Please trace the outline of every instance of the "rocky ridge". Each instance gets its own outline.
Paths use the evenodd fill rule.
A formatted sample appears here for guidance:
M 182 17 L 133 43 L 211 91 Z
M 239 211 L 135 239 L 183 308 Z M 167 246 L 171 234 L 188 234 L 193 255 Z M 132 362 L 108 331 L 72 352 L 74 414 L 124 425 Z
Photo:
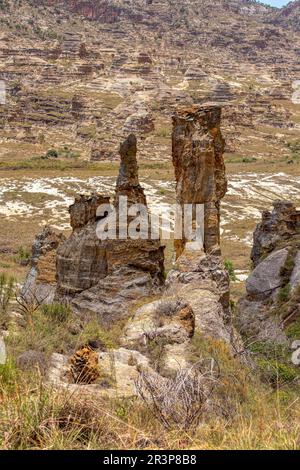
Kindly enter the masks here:
M 79 153 L 82 158 L 95 160 L 118 160 L 118 144 L 130 131 L 137 134 L 142 155 L 148 160 L 167 160 L 171 157 L 169 116 L 179 104 L 186 106 L 216 100 L 225 106 L 223 123 L 227 144 L 227 151 L 244 157 L 269 158 L 270 148 L 273 156 L 287 156 L 286 144 L 296 136 L 298 127 L 298 109 L 291 103 L 294 84 L 300 76 L 297 58 L 300 46 L 296 20 L 299 2 L 293 2 L 284 9 L 278 10 L 247 0 L 217 1 L 177 2 L 176 7 L 168 0 L 131 2 L 117 1 L 110 2 L 59 2 L 37 1 L 31 6 L 25 1 L 16 8 L 15 2 L 8 0 L 0 11 L 3 30 L 0 40 L 0 79 L 5 81 L 7 92 L 6 106 L 0 106 L 1 137 L 4 141 L 3 157 L 7 159 L 17 142 L 29 143 L 34 156 L 40 156 L 54 146 L 60 153 L 62 158 Z M 69 152 L 63 151 L 67 145 Z

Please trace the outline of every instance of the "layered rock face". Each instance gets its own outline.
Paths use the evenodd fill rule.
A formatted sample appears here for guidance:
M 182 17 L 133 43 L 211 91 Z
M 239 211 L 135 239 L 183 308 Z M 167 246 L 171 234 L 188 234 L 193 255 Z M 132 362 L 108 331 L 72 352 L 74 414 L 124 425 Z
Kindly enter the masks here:
M 160 301 L 155 301 L 140 308 L 127 326 L 122 340 L 125 347 L 137 349 L 146 354 L 154 340 L 161 345 L 160 361 L 161 373 L 167 374 L 189 365 L 190 340 L 195 333 L 227 343 L 229 349 L 232 344 L 238 349 L 240 345 L 240 337 L 232 327 L 231 320 L 229 277 L 222 263 L 219 242 L 220 237 L 219 210 L 220 200 L 226 192 L 226 181 L 223 154 L 224 143 L 220 130 L 221 111 L 219 107 L 209 106 L 177 113 L 173 119 L 173 159 L 176 181 L 176 198 L 179 205 L 190 204 L 204 204 L 204 247 L 197 244 L 193 245 L 186 239 L 175 239 L 176 263 L 166 278 L 166 288 Z
M 74 205 L 70 206 L 71 223 L 73 232 L 69 239 L 59 247 L 57 254 L 57 297 L 62 298 L 69 297 L 74 309 L 82 314 L 95 313 L 105 323 L 109 323 L 127 313 L 130 302 L 134 302 L 140 297 L 149 295 L 163 283 L 164 262 L 163 249 L 158 241 L 154 241 L 147 239 L 110 239 L 102 240 L 98 238 L 97 229 L 99 221 L 107 223 L 109 210 L 109 197 L 94 195 L 90 197 L 81 196 L 77 198 Z M 128 200 L 128 205 L 139 203 L 146 205 L 146 199 L 142 188 L 139 183 L 136 155 L 136 139 L 134 135 L 130 135 L 120 146 L 121 165 L 116 187 L 114 206 L 116 210 L 116 236 L 121 228 L 128 228 L 119 217 L 119 196 L 126 196 Z M 107 204 L 107 210 L 101 216 L 97 217 L 97 208 L 100 204 Z
M 258 224 L 254 234 L 254 244 L 251 257 L 253 261 L 254 269 L 246 283 L 247 295 L 239 301 L 238 307 L 239 313 L 238 318 L 241 332 L 247 336 L 265 341 L 271 341 L 282 344 L 287 344 L 291 338 L 292 326 L 299 322 L 300 314 L 300 211 L 298 211 L 292 202 L 282 201 L 276 201 L 272 212 L 265 211 L 262 215 L 262 222 Z
M 220 200 L 226 192 L 226 182 L 223 158 L 224 143 L 220 131 L 220 107 L 207 106 L 180 113 L 174 117 L 173 146 L 173 160 L 176 176 L 176 197 L 180 206 L 189 203 L 193 205 L 202 204 L 204 208 L 204 245 L 192 245 L 189 240 L 175 240 L 181 243 L 180 252 L 176 251 L 176 263 L 168 275 L 163 290 L 164 258 L 160 241 L 150 240 L 148 232 L 145 239 L 98 239 L 98 223 L 107 224 L 116 210 L 116 234 L 128 228 L 133 216 L 125 222 L 120 219 L 122 199 L 126 197 L 129 204 L 146 204 L 145 194 L 139 182 L 136 156 L 137 146 L 135 135 L 130 135 L 120 146 L 121 163 L 113 203 L 109 204 L 109 198 L 102 195 L 78 196 L 69 210 L 73 231 L 70 237 L 57 246 L 56 265 L 56 299 L 70 302 L 73 311 L 87 318 L 90 314 L 97 315 L 100 322 L 107 326 L 133 312 L 120 338 L 121 348 L 111 352 L 91 350 L 85 346 L 77 351 L 71 360 L 61 355 L 54 354 L 48 376 L 52 382 L 78 387 L 80 383 L 101 392 L 101 369 L 117 381 L 118 389 L 129 396 L 135 393 L 134 382 L 142 369 L 158 380 L 164 380 L 182 368 L 188 368 L 192 366 L 193 340 L 196 334 L 202 340 L 209 340 L 224 344 L 230 355 L 242 348 L 239 336 L 232 326 L 229 293 L 229 276 L 222 263 L 219 241 L 220 237 L 219 210 Z M 142 300 L 154 294 L 160 294 L 152 303 L 146 303 L 134 311 L 137 300 Z M 110 371 L 112 355 L 115 362 L 114 371 Z M 105 204 L 105 210 L 99 211 L 99 204 Z M 81 379 L 81 374 L 86 375 L 86 379 Z
M 257 266 L 261 259 L 273 251 L 279 242 L 287 241 L 298 233 L 300 229 L 300 211 L 296 210 L 296 209 L 292 202 L 278 201 L 273 204 L 274 208 L 272 212 L 266 211 L 262 213 L 262 221 L 258 224 L 254 233 L 253 246 L 251 257 L 255 268 Z
M 37 300 L 43 302 L 52 302 L 54 298 L 56 287 L 56 252 L 60 244 L 65 241 L 65 237 L 56 231 L 51 227 L 45 226 L 41 233 L 37 235 L 33 244 L 32 249 L 31 267 L 24 284 L 22 288 L 22 294 L 28 301 L 32 300 L 36 297 Z
M 227 183 L 223 158 L 224 144 L 220 129 L 221 111 L 220 106 L 208 105 L 201 107 L 182 111 L 173 117 L 173 134 L 172 138 L 173 152 L 173 162 L 175 170 L 177 203 L 181 206 L 185 204 L 203 205 L 203 248 L 197 244 L 192 244 L 185 238 L 175 241 L 175 247 L 177 260 L 174 268 L 169 274 L 166 282 L 167 288 L 167 295 L 177 295 L 189 303 L 195 315 L 195 328 L 204 334 L 230 343 L 232 335 L 230 321 L 231 315 L 229 301 L 229 276 L 222 263 L 220 247 L 220 202 L 227 190 Z
M 176 200 L 182 206 L 186 204 L 204 204 L 204 250 L 208 252 L 220 243 L 220 201 L 226 193 L 227 185 L 225 174 L 225 167 L 223 158 L 224 142 L 220 129 L 221 113 L 221 108 L 217 106 L 207 106 L 205 107 L 188 109 L 176 114 L 173 118 L 172 151 L 173 164 L 175 169 L 176 187 Z M 186 239 L 182 243 L 178 242 L 176 248 L 177 256 L 181 255 Z
M 138 203 L 146 205 L 146 198 L 143 190 L 139 183 L 138 176 L 138 169 L 136 157 L 137 151 L 137 141 L 134 134 L 130 134 L 128 138 L 120 145 L 120 153 L 121 161 L 119 173 L 116 186 L 115 201 L 115 205 L 118 206 L 120 196 L 126 196 L 128 199 L 128 203 L 134 204 Z

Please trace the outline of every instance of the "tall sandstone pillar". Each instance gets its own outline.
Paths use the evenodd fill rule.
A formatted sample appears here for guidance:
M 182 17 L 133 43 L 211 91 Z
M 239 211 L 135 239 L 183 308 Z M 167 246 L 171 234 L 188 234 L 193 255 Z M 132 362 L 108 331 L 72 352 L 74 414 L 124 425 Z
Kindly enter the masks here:
M 225 142 L 222 136 L 220 128 L 221 116 L 221 107 L 214 105 L 208 105 L 201 107 L 194 107 L 177 112 L 173 117 L 172 154 L 176 183 L 176 202 L 182 206 L 186 204 L 204 204 L 204 251 L 208 253 L 220 244 L 220 201 L 226 193 L 227 185 L 223 155 Z M 181 255 L 188 240 L 175 240 L 176 254 L 177 258 Z

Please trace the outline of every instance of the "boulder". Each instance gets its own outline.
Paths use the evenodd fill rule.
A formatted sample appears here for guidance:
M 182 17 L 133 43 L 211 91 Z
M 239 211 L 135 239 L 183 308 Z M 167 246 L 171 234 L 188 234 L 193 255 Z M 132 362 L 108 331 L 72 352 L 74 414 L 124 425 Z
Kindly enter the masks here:
M 208 336 L 223 340 L 229 344 L 231 341 L 231 312 L 229 302 L 229 277 L 227 272 L 223 266 L 221 258 L 218 253 L 213 253 L 209 254 L 185 251 L 177 260 L 175 267 L 168 275 L 166 282 L 166 295 L 175 295 L 189 303 L 195 318 L 195 330 Z
M 250 296 L 259 296 L 264 298 L 269 296 L 273 291 L 279 288 L 283 285 L 284 281 L 283 277 L 281 275 L 281 271 L 284 265 L 288 255 L 288 249 L 281 249 L 283 250 L 276 251 L 272 253 L 263 261 L 255 268 L 249 277 L 246 282 L 246 286 L 247 292 Z
M 150 366 L 147 358 L 135 350 L 120 348 L 107 352 L 101 352 L 97 353 L 97 360 L 99 364 L 100 371 L 100 375 L 96 383 L 88 384 L 83 382 L 74 384 L 71 372 L 71 360 L 66 356 L 56 353 L 52 354 L 48 374 L 48 382 L 56 387 L 63 387 L 80 396 L 84 395 L 117 397 L 115 396 L 131 397 L 137 395 L 135 384 L 141 370 L 146 370 L 157 375 Z
M 183 343 L 193 336 L 195 325 L 194 315 L 191 307 L 187 302 L 182 300 L 178 297 L 164 297 L 160 300 L 147 304 L 137 310 L 133 318 L 126 327 L 122 341 L 123 344 L 130 348 L 146 350 L 149 341 L 158 340 L 163 340 L 169 344 L 177 343 L 178 344 Z

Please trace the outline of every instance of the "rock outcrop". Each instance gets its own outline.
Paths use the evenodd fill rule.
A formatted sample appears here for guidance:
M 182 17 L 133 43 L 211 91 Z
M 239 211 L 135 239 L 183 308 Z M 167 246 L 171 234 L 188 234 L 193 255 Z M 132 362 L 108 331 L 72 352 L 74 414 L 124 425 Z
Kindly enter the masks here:
M 41 233 L 37 235 L 33 244 L 32 249 L 31 267 L 22 288 L 22 296 L 30 301 L 36 298 L 37 301 L 51 303 L 54 299 L 56 288 L 56 253 L 58 248 L 65 240 L 64 235 L 55 230 L 51 227 L 45 226 Z
M 220 130 L 221 109 L 217 106 L 209 106 L 196 109 L 184 111 L 175 115 L 173 119 L 173 162 L 175 170 L 177 203 L 182 207 L 186 204 L 203 205 L 204 211 L 204 243 L 200 245 L 184 238 L 175 240 L 176 264 L 167 277 L 165 290 L 161 300 L 142 306 L 128 324 L 122 341 L 124 346 L 137 349 L 147 355 L 155 343 L 160 349 L 159 361 L 161 374 L 169 374 L 189 365 L 190 340 L 194 333 L 225 342 L 229 346 L 234 345 L 238 350 L 241 343 L 239 336 L 232 326 L 230 300 L 229 276 L 222 263 L 219 243 L 220 237 L 220 201 L 226 191 L 226 181 L 223 157 L 224 142 Z
M 260 261 L 270 253 L 281 243 L 288 242 L 292 238 L 299 233 L 300 227 L 300 211 L 297 210 L 292 202 L 281 201 L 277 201 L 273 203 L 274 208 L 272 212 L 266 211 L 262 213 L 262 221 L 258 224 L 254 233 L 253 246 L 251 257 L 254 267 L 256 267 Z
M 258 224 L 254 233 L 254 243 L 251 257 L 253 262 L 254 268 L 246 282 L 246 295 L 239 301 L 238 308 L 239 312 L 238 321 L 240 330 L 245 336 L 262 341 L 270 341 L 274 343 L 289 344 L 289 339 L 293 339 L 293 326 L 300 321 L 300 275 L 300 213 L 291 202 L 276 201 L 272 212 L 265 211 L 262 215 L 262 222 Z
M 195 335 L 224 344 L 231 355 L 240 348 L 240 339 L 232 324 L 229 291 L 229 276 L 222 263 L 220 247 L 220 201 L 226 191 L 226 181 L 223 157 L 224 142 L 220 130 L 220 107 L 211 105 L 179 113 L 173 119 L 173 160 L 176 177 L 176 197 L 179 205 L 190 204 L 196 208 L 198 204 L 204 207 L 203 221 L 204 243 L 200 245 L 189 239 L 175 239 L 176 261 L 163 286 L 163 248 L 158 240 L 151 240 L 147 229 L 144 239 L 120 236 L 133 220 L 131 215 L 125 222 L 122 217 L 123 197 L 131 204 L 146 204 L 145 194 L 139 182 L 136 156 L 137 146 L 135 135 L 130 135 L 120 146 L 121 163 L 113 203 L 109 205 L 109 198 L 98 195 L 77 197 L 70 209 L 72 232 L 71 236 L 59 245 L 57 252 L 57 283 L 56 298 L 62 301 L 68 300 L 74 312 L 86 317 L 90 314 L 97 315 L 101 324 L 110 326 L 116 320 L 129 318 L 120 340 L 121 348 L 111 351 L 95 351 L 88 345 L 83 345 L 71 359 L 57 354 L 52 357 L 49 378 L 52 382 L 74 387 L 81 383 L 95 391 L 103 392 L 103 376 L 110 377 L 105 387 L 105 393 L 110 393 L 115 385 L 120 386 L 123 394 L 135 394 L 134 382 L 142 369 L 162 380 L 177 373 L 179 369 L 191 367 L 192 341 Z M 116 213 L 116 239 L 98 237 L 98 223 L 107 224 Z M 156 298 L 149 304 L 145 300 L 154 293 Z M 135 305 L 138 299 L 143 303 L 138 309 Z M 99 204 L 105 204 L 105 210 L 99 211 Z M 114 371 L 110 370 L 114 360 Z
M 176 182 L 176 200 L 183 208 L 184 204 L 204 205 L 204 251 L 208 252 L 220 244 L 220 201 L 225 195 L 227 188 L 227 183 L 225 175 L 225 167 L 223 158 L 224 142 L 220 129 L 221 113 L 221 107 L 210 105 L 199 108 L 188 109 L 176 114 L 173 118 L 172 151 Z M 176 252 L 177 256 L 181 255 L 187 240 L 177 241 Z
M 109 198 L 97 194 L 90 197 L 79 196 L 70 210 L 73 232 L 68 240 L 60 246 L 57 255 L 57 298 L 69 298 L 74 309 L 82 314 L 96 314 L 102 322 L 108 324 L 128 313 L 129 304 L 136 302 L 141 297 L 146 296 L 159 289 L 163 282 L 164 259 L 163 248 L 158 240 L 154 241 L 147 239 L 111 239 L 103 240 L 99 239 L 97 230 L 100 219 L 105 224 L 108 219 L 108 210 L 101 216 L 97 217 L 97 209 L 100 203 L 108 206 Z M 127 231 L 127 224 L 119 221 L 119 196 L 128 197 L 128 205 L 139 203 L 146 205 L 146 199 L 142 188 L 139 183 L 136 155 L 136 139 L 134 135 L 130 135 L 120 146 L 121 165 L 119 175 L 117 180 L 114 204 L 116 219 L 116 238 L 122 226 Z

